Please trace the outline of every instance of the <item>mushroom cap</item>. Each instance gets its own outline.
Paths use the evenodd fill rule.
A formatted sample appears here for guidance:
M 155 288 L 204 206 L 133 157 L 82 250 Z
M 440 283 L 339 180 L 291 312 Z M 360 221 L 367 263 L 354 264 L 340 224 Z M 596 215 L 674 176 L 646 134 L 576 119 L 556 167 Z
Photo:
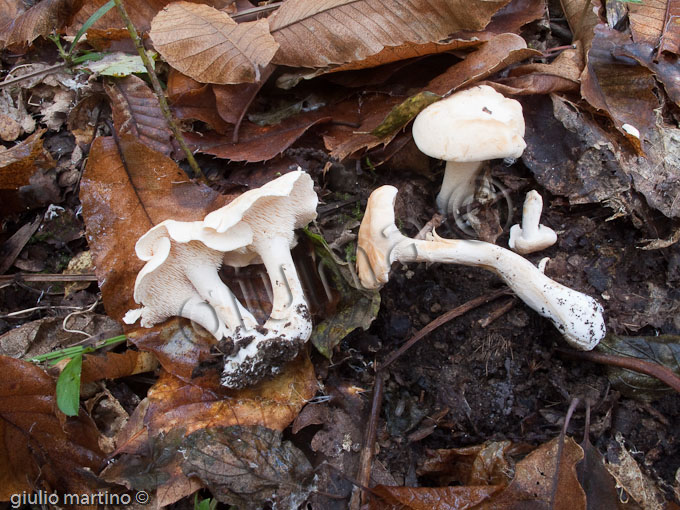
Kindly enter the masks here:
M 404 237 L 399 231 L 395 224 L 394 205 L 398 189 L 393 186 L 386 185 L 378 188 L 372 192 L 368 200 L 363 219 L 360 226 L 358 237 L 358 245 L 356 266 L 361 284 L 367 289 L 377 289 L 388 282 L 390 269 L 393 262 L 394 248 Z
M 276 237 L 285 237 L 290 246 L 294 246 L 294 230 L 305 226 L 316 218 L 316 210 L 318 199 L 313 187 L 313 181 L 309 175 L 298 167 L 298 170 L 290 172 L 267 183 L 259 188 L 247 191 L 225 206 L 207 215 L 203 221 L 204 226 L 215 231 L 218 235 L 223 232 L 229 231 L 239 224 L 248 226 L 252 234 L 252 241 L 234 250 L 225 250 L 224 262 L 235 267 L 241 267 L 258 261 L 257 248 L 266 249 L 266 240 Z
M 463 162 L 482 161 L 491 159 L 521 156 L 526 145 L 523 139 L 525 128 L 521 105 L 518 101 L 506 98 L 488 85 L 480 85 L 454 94 L 429 106 L 419 113 L 414 122 L 412 132 L 414 140 L 420 151 L 431 157 L 448 161 Z

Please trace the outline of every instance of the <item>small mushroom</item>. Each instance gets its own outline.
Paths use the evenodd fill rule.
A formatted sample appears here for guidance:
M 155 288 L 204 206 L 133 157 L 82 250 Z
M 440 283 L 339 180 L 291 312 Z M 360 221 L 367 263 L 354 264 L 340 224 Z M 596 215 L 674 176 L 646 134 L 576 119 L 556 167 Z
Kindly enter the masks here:
M 453 263 L 485 268 L 499 275 L 518 297 L 539 314 L 551 320 L 571 345 L 580 350 L 592 350 L 604 336 L 605 328 L 602 306 L 591 297 L 566 287 L 547 277 L 529 261 L 513 252 L 495 245 L 479 241 L 442 239 L 433 232 L 427 240 L 411 239 L 401 234 L 394 222 L 394 205 L 397 189 L 392 186 L 381 186 L 370 195 L 359 233 L 359 249 L 357 253 L 357 268 L 362 285 L 368 288 L 378 288 L 388 281 L 389 268 L 393 262 L 432 262 Z
M 540 218 L 542 211 L 543 201 L 541 196 L 537 191 L 533 190 L 527 193 L 523 206 L 523 211 L 521 225 L 516 224 L 511 227 L 508 245 L 514 251 L 520 254 L 526 254 L 531 253 L 545 249 L 556 243 L 557 239 L 557 235 L 551 228 L 540 224 Z
M 506 98 L 489 86 L 481 85 L 454 94 L 429 106 L 419 113 L 414 122 L 412 132 L 417 147 L 428 156 L 447 161 L 442 187 L 436 201 L 439 211 L 444 215 L 456 213 L 469 197 L 474 195 L 477 175 L 481 167 L 482 161 L 499 158 L 518 158 L 526 146 L 523 139 L 525 126 L 520 103 Z
M 273 308 L 270 316 L 262 328 L 236 342 L 238 350 L 225 358 L 225 366 L 222 378 L 222 384 L 229 387 L 242 387 L 278 371 L 282 363 L 295 357 L 311 334 L 312 329 L 311 316 L 290 251 L 295 244 L 294 230 L 305 226 L 315 218 L 318 199 L 313 187 L 313 181 L 308 174 L 299 169 L 282 176 L 257 189 L 246 192 L 226 206 L 207 215 L 203 224 L 218 233 L 228 233 L 237 225 L 246 224 L 252 234 L 251 242 L 234 250 L 225 253 L 223 259 L 225 264 L 238 267 L 260 262 L 264 264 L 270 279 L 273 293 Z
M 218 236 L 203 227 L 202 222 L 182 222 L 167 219 L 150 230 L 136 242 L 136 252 L 139 258 L 148 262 L 137 275 L 134 291 L 134 300 L 144 306 L 140 309 L 130 310 L 123 319 L 129 325 L 140 318 L 142 327 L 150 327 L 172 316 L 181 316 L 191 319 L 204 327 L 219 339 L 234 332 L 237 328 L 252 329 L 258 324 L 249 311 L 243 307 L 220 278 L 218 272 L 222 264 L 223 251 L 235 249 L 251 241 L 252 237 L 247 226 L 237 225 L 232 229 L 229 236 Z

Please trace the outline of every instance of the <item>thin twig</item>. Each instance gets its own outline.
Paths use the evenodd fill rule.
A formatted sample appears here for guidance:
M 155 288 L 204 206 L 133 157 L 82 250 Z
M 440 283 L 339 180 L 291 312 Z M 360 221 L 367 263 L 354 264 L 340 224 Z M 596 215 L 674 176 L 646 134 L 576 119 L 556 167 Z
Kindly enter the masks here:
M 278 9 L 283 2 L 277 2 L 266 5 L 243 10 L 243 11 L 230 15 L 232 19 L 238 22 L 242 22 L 247 21 L 258 18 L 262 14 Z
M 499 306 L 498 308 L 494 310 L 486 317 L 478 321 L 478 324 L 483 328 L 487 327 L 496 320 L 512 309 L 517 302 L 517 298 L 512 297 Z
M 503 288 L 488 294 L 475 298 L 454 309 L 447 312 L 438 317 L 416 333 L 396 351 L 389 355 L 378 368 L 379 371 L 383 371 L 393 362 L 417 342 L 421 339 L 440 326 L 451 320 L 460 316 L 482 305 L 494 300 L 511 292 L 508 288 Z
M 358 482 L 361 487 L 370 487 L 370 477 L 378 425 L 382 403 L 384 380 L 384 374 L 381 372 L 376 372 L 371 411 L 360 459 L 360 465 L 358 475 Z M 367 492 L 362 491 L 361 500 L 362 505 L 368 503 L 365 500 Z
M 15 317 L 29 313 L 42 310 L 82 310 L 87 309 L 91 304 L 84 307 L 72 306 L 53 306 L 50 305 L 46 306 L 38 306 L 25 309 L 5 314 L 0 315 L 0 319 L 3 319 Z
M 185 141 L 168 105 L 161 85 L 136 29 L 131 21 L 121 0 L 114 0 L 122 18 L 126 22 L 127 29 L 144 64 L 152 84 L 162 112 L 168 124 L 176 139 L 186 156 L 187 161 L 195 174 L 196 178 L 200 180 L 208 186 L 209 182 L 201 170 L 192 153 Z
M 63 62 L 46 68 L 39 70 L 34 71 L 18 77 L 9 79 L 2 82 L 0 82 L 0 88 L 3 88 L 30 78 L 44 74 L 50 74 L 57 71 L 66 66 L 66 63 Z
M 617 356 L 596 352 L 590 352 L 571 350 L 559 348 L 555 350 L 570 357 L 607 365 L 623 368 L 648 375 L 654 377 L 668 386 L 680 394 L 680 378 L 671 370 L 659 364 L 641 360 L 633 357 L 627 357 Z
M 69 282 L 92 281 L 97 281 L 97 277 L 94 273 L 72 274 L 37 274 L 15 273 L 17 274 L 4 275 L 0 275 L 0 284 L 18 282 Z
M 579 403 L 579 398 L 573 398 L 566 414 L 563 427 L 559 436 L 558 443 L 558 447 L 556 455 L 556 460 L 555 471 L 553 477 L 551 494 L 550 509 L 555 508 L 555 501 L 559 484 L 559 473 L 562 462 L 562 456 L 568 427 L 573 414 Z

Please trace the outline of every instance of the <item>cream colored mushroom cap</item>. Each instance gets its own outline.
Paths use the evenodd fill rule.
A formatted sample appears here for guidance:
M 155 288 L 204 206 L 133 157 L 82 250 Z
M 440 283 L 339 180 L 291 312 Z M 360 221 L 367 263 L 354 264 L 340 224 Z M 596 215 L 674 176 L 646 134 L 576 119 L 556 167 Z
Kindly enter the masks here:
M 287 173 L 267 183 L 259 188 L 247 191 L 225 206 L 207 215 L 203 222 L 205 226 L 214 230 L 219 237 L 220 232 L 230 231 L 238 224 L 248 225 L 252 233 L 252 242 L 233 250 L 225 250 L 224 263 L 236 267 L 258 262 L 259 258 L 255 244 L 276 237 L 283 237 L 287 239 L 290 246 L 294 246 L 294 230 L 305 226 L 315 219 L 318 200 L 311 177 L 298 167 L 298 170 Z
M 377 289 L 388 282 L 390 269 L 393 262 L 393 249 L 404 237 L 399 231 L 395 224 L 394 205 L 398 189 L 393 186 L 385 185 L 374 190 L 369 197 L 358 235 L 357 266 L 358 275 L 362 285 L 367 289 Z
M 447 161 L 468 162 L 520 156 L 526 146 L 524 140 L 525 126 L 521 105 L 518 101 L 506 98 L 488 85 L 480 85 L 454 94 L 429 106 L 419 113 L 414 122 L 412 132 L 414 140 L 420 151 L 431 157 Z

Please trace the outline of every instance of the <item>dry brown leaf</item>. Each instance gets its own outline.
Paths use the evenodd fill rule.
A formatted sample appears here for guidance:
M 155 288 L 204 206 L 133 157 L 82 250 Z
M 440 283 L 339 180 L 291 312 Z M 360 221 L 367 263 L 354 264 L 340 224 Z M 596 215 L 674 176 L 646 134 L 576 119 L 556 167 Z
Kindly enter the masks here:
M 124 353 L 119 353 L 109 352 L 104 355 L 86 355 L 83 359 L 81 378 L 81 383 L 85 383 L 105 379 L 114 379 L 152 371 L 158 366 L 158 363 L 150 353 L 128 350 Z
M 0 19 L 13 19 L 17 16 L 25 11 L 25 3 L 21 0 L 0 0 Z
M 230 123 L 239 126 L 248 108 L 258 92 L 271 75 L 275 69 L 275 65 L 269 65 L 262 70 L 259 82 L 249 84 L 225 85 L 213 85 L 212 89 L 215 95 L 217 110 L 221 118 Z
M 372 148 L 382 144 L 387 144 L 393 138 L 381 139 L 369 133 L 379 126 L 394 107 L 402 103 L 406 98 L 402 96 L 392 96 L 380 94 L 373 94 L 362 97 L 360 102 L 356 99 L 341 103 L 337 109 L 342 110 L 344 115 L 349 116 L 346 121 L 360 125 L 356 128 L 339 125 L 330 126 L 324 134 L 324 145 L 334 158 L 341 160 L 358 151 Z M 398 133 L 394 133 L 390 136 L 394 137 Z
M 527 48 L 523 38 L 514 34 L 507 33 L 495 36 L 470 54 L 462 61 L 452 66 L 443 73 L 430 81 L 423 89 L 440 95 L 444 95 L 489 76 L 508 66 L 528 58 L 541 55 L 538 51 Z
M 398 46 L 387 46 L 377 54 L 371 55 L 362 60 L 349 62 L 329 69 L 330 72 L 337 72 L 370 68 L 398 61 L 456 50 L 480 44 L 478 40 L 456 39 L 452 41 L 444 43 L 431 42 L 416 44 L 418 43 L 407 42 Z
M 3 376 L 0 381 L 0 500 L 8 501 L 12 494 L 20 494 L 25 491 L 30 493 L 37 489 L 57 490 L 68 493 L 91 493 L 97 486 L 95 476 L 85 470 L 98 471 L 104 459 L 98 444 L 99 433 L 90 417 L 81 412 L 78 417 L 66 418 L 56 410 L 55 381 L 36 365 L 0 355 L 0 366 Z
M 309 129 L 315 125 L 331 120 L 330 116 L 324 111 L 318 110 L 287 118 L 279 124 L 268 126 L 262 126 L 246 121 L 241 126 L 238 143 L 233 143 L 233 130 L 229 130 L 222 136 L 201 136 L 191 133 L 184 134 L 186 140 L 192 147 L 200 152 L 235 161 L 257 162 L 270 160 L 281 153 L 290 146 Z
M 43 0 L 17 16 L 12 18 L 0 28 L 0 48 L 24 49 L 40 36 L 46 36 L 55 31 L 59 31 L 62 27 L 67 24 L 83 4 L 85 0 Z
M 470 3 L 464 0 L 416 0 L 407 4 L 394 0 L 383 1 L 373 0 L 299 0 L 294 2 L 285 2 L 270 19 L 271 34 L 281 46 L 274 59 L 274 63 L 296 67 L 323 67 L 357 61 L 379 53 L 386 47 L 400 46 L 408 42 L 419 44 L 439 42 L 455 31 L 466 30 L 481 30 L 486 26 L 494 13 L 510 1 L 505 0 Z
M 158 12 L 175 0 L 121 0 L 127 12 L 139 33 L 148 32 L 153 18 Z M 88 0 L 76 15 L 67 30 L 67 35 L 74 35 L 89 18 L 109 0 Z M 127 35 L 127 29 L 116 8 L 113 8 L 95 23 L 93 27 L 101 30 L 122 28 Z M 194 3 L 207 4 L 220 9 L 230 4 L 233 0 L 188 0 Z
M 645 142 L 650 140 L 656 127 L 656 120 L 654 111 L 658 106 L 658 100 L 654 92 L 655 82 L 653 75 L 649 70 L 637 64 L 631 65 L 614 57 L 613 52 L 623 45 L 630 43 L 630 36 L 600 24 L 595 29 L 595 33 L 587 59 L 587 66 L 583 73 L 581 85 L 581 94 L 590 105 L 602 111 L 611 118 L 616 127 L 641 156 L 648 150 L 645 146 Z M 639 138 L 623 127 L 626 124 L 633 127 L 639 131 Z
M 647 0 L 639 4 L 632 3 L 628 4 L 629 11 L 630 27 L 634 41 L 647 43 L 658 48 L 659 55 L 663 52 L 678 53 L 680 49 L 680 0 Z
M 543 18 L 546 14 L 546 3 L 542 0 L 510 0 L 512 1 L 499 10 L 492 18 L 490 22 L 486 27 L 483 33 L 479 33 L 479 38 L 484 39 L 489 38 L 491 34 L 514 33 L 519 33 L 521 28 L 525 25 L 533 21 Z
M 269 26 L 266 19 L 238 24 L 225 13 L 208 6 L 183 2 L 176 2 L 163 9 L 153 20 L 150 35 L 155 47 L 170 65 L 190 77 L 204 83 L 228 84 L 249 83 L 257 82 L 260 78 L 260 68 L 268 64 L 278 49 L 278 45 L 269 33 Z
M 220 366 L 200 377 L 185 382 L 163 371 L 157 382 L 148 392 L 149 405 L 144 422 L 151 436 L 179 428 L 184 428 L 187 434 L 203 428 L 237 425 L 261 425 L 274 430 L 283 430 L 293 421 L 307 401 L 313 397 L 318 388 L 313 366 L 306 352 L 284 366 L 279 375 L 242 390 L 230 390 L 220 385 Z
M 172 134 L 163 115 L 155 95 L 143 80 L 136 76 L 132 75 L 125 78 L 105 82 L 104 87 L 111 102 L 112 114 L 116 131 L 119 137 L 125 134 L 130 134 L 152 149 L 168 157 L 172 152 Z
M 220 117 L 212 85 L 200 83 L 171 68 L 166 92 L 173 112 L 178 119 L 197 120 L 204 122 L 219 133 L 224 133 L 228 128 L 228 124 Z
M 119 321 L 129 309 L 137 307 L 132 298 L 134 281 L 144 263 L 135 256 L 134 246 L 139 237 L 156 224 L 171 218 L 187 221 L 202 219 L 208 212 L 224 205 L 222 197 L 216 192 L 204 186 L 192 183 L 172 160 L 138 142 L 133 136 L 128 134 L 120 137 L 120 141 L 123 159 L 113 138 L 99 138 L 93 143 L 81 185 L 81 198 L 89 245 L 93 254 L 105 306 L 108 314 Z
M 42 136 L 46 130 L 39 130 L 15 146 L 0 153 L 0 214 L 5 215 L 42 205 L 38 199 L 27 202 L 25 193 L 30 185 L 38 181 L 41 175 L 55 167 L 56 163 L 50 154 L 43 146 Z
M 189 320 L 178 317 L 173 317 L 159 325 L 149 328 L 139 328 L 127 334 L 128 338 L 141 350 L 154 353 L 165 370 L 174 376 L 182 380 L 189 381 L 200 363 L 208 361 L 215 358 L 210 351 L 211 347 L 216 345 L 216 339 L 202 328 L 194 327 Z
M 580 41 L 582 45 L 582 50 L 586 55 L 589 49 L 591 41 L 594 35 L 593 32 L 594 27 L 599 23 L 599 19 L 595 11 L 597 9 L 590 0 L 560 0 L 561 5 L 564 12 L 573 35 L 573 42 Z
M 77 144 L 82 147 L 89 146 L 94 139 L 97 121 L 100 113 L 102 104 L 105 98 L 104 94 L 94 94 L 86 96 L 82 99 L 73 107 L 68 115 L 67 122 L 68 129 L 74 136 Z
M 371 490 L 382 499 L 373 498 L 369 505 L 369 510 L 423 510 L 468 509 L 475 508 L 501 489 L 501 486 L 487 486 L 418 488 L 378 485 Z
M 671 55 L 665 54 L 657 54 L 655 49 L 652 45 L 645 43 L 639 43 L 635 44 L 627 44 L 614 50 L 614 56 L 623 56 L 632 58 L 639 63 L 654 73 L 658 81 L 662 83 L 669 97 L 676 105 L 680 106 L 680 69 L 677 64 L 677 58 Z

